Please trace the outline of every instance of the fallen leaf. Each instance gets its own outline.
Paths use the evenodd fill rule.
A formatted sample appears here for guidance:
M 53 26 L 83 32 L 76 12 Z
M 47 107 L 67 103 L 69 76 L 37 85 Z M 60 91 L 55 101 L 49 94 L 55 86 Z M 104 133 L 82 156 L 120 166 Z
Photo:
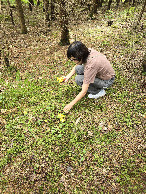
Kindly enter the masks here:
M 75 124 L 77 125 L 79 122 L 81 118 L 80 116 L 76 121 Z
M 93 136 L 93 133 L 90 131 L 88 131 L 88 135 L 91 136 Z
M 1 113 L 6 113 L 7 111 L 7 109 L 1 109 Z
M 1 125 L 6 125 L 6 120 L 0 117 L 0 121 Z

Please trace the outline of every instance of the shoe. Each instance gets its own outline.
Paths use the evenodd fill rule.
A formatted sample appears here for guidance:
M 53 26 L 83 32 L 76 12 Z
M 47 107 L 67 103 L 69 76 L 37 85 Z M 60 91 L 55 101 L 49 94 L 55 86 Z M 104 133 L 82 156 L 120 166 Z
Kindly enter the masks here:
M 102 89 L 99 93 L 95 94 L 96 95 L 90 94 L 88 96 L 89 98 L 93 98 L 96 99 L 105 95 L 106 93 L 104 89 Z

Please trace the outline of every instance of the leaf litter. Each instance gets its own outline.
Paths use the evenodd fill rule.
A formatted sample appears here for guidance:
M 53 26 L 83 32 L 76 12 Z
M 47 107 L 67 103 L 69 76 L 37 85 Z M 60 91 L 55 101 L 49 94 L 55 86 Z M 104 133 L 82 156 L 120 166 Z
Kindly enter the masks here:
M 64 183 L 65 190 L 70 192 L 78 188 L 84 191 L 91 190 L 91 185 L 96 191 L 103 192 L 102 184 L 106 192 L 119 192 L 123 191 L 128 192 L 128 186 L 133 189 L 134 185 L 137 187 L 136 191 L 141 193 L 144 186 L 143 177 L 144 160 L 143 156 L 144 144 L 144 122 L 145 116 L 143 104 L 143 92 L 141 85 L 144 81 L 145 77 L 141 73 L 141 61 L 144 54 L 143 32 L 129 33 L 129 27 L 126 23 L 121 21 L 120 16 L 116 15 L 115 20 L 119 21 L 119 27 L 115 24 L 114 28 L 110 28 L 106 27 L 106 20 L 99 13 L 98 20 L 79 22 L 78 28 L 74 29 L 71 24 L 71 40 L 74 40 L 74 34 L 77 33 L 77 38 L 84 42 L 87 46 L 92 47 L 104 53 L 110 61 L 112 61 L 117 74 L 117 79 L 105 98 L 96 102 L 93 100 L 89 101 L 88 99 L 80 102 L 65 121 L 65 116 L 59 116 L 60 121 L 62 120 L 60 127 L 62 134 L 50 133 L 53 125 L 58 126 L 59 122 L 57 118 L 58 112 L 55 108 L 61 106 L 64 97 L 66 103 L 68 99 L 63 93 L 59 97 L 60 101 L 53 98 L 53 103 L 58 102 L 49 113 L 50 105 L 47 111 L 43 112 L 44 107 L 37 109 L 36 114 L 42 115 L 44 121 L 32 114 L 35 120 L 28 124 L 21 118 L 21 107 L 33 107 L 24 98 L 20 107 L 16 107 L 8 108 L 4 106 L 1 110 L 0 121 L 2 125 L 4 144 L 2 156 L 7 158 L 8 164 L 3 160 L 4 165 L 2 171 L 3 175 L 2 182 L 9 179 L 13 182 L 8 185 L 16 191 L 20 187 L 23 193 L 24 188 L 29 192 L 32 188 L 28 180 L 30 180 L 36 192 L 40 192 L 39 188 L 45 183 L 52 181 L 52 188 L 60 188 L 59 179 Z M 67 74 L 71 69 L 71 64 L 67 63 L 66 52 L 68 46 L 62 47 L 55 44 L 60 41 L 50 33 L 44 35 L 42 31 L 42 26 L 30 27 L 28 35 L 19 35 L 16 30 L 10 29 L 8 24 L 5 29 L 7 34 L 10 61 L 20 72 L 20 80 L 25 81 L 26 79 L 33 80 L 49 80 L 48 86 L 41 85 L 44 91 L 51 86 L 52 93 L 57 95 L 58 89 L 53 85 L 55 82 L 54 76 L 63 76 L 62 73 Z M 2 83 L 2 95 L 6 92 L 9 85 L 15 85 L 14 89 L 17 90 L 17 83 L 15 81 L 15 74 L 11 75 L 4 72 L 4 66 L 2 66 L 1 78 L 5 80 L 5 84 Z M 71 124 L 76 123 L 76 131 L 73 135 L 71 129 L 75 127 Z M 87 153 L 82 153 L 84 144 L 88 148 Z M 50 117 L 51 111 L 54 111 L 55 117 Z M 23 137 L 24 131 L 27 131 L 27 138 Z M 66 175 L 65 172 L 72 172 L 72 175 Z M 71 126 L 70 128 L 65 128 L 64 124 Z M 21 185 L 15 185 L 17 179 Z M 57 136 L 60 135 L 60 140 L 56 141 Z M 71 100 L 73 90 L 69 94 Z M 47 103 L 47 95 L 43 100 Z M 28 116 L 24 109 L 24 117 Z M 78 89 L 73 83 L 74 90 Z M 49 117 L 52 122 L 47 122 Z M 52 32 L 56 31 L 52 27 Z M 125 93 L 125 96 L 119 95 Z M 136 74 L 133 69 L 137 70 Z M 124 91 L 128 90 L 128 94 Z M 49 191 L 44 187 L 45 191 Z M 51 144 L 48 143 L 51 139 Z M 64 169 L 61 164 L 64 164 Z M 79 116 L 77 112 L 83 117 Z M 43 125 L 44 131 L 42 130 Z

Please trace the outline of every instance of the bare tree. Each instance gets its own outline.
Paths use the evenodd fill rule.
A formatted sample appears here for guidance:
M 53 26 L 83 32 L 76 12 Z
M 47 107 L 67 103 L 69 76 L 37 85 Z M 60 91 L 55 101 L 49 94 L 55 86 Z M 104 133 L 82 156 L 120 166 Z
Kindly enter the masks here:
M 146 53 L 143 58 L 142 64 L 143 68 L 143 71 L 146 72 Z
M 119 7 L 120 0 L 116 0 L 117 4 L 117 7 Z
M 88 4 L 90 12 L 89 16 L 90 16 L 91 19 L 93 19 L 93 15 L 96 14 L 97 14 L 97 10 L 101 5 L 101 0 L 93 0 L 92 3 L 93 4 Z
M 109 0 L 108 4 L 108 8 L 106 9 L 110 10 L 112 2 L 112 0 Z
M 21 0 L 16 0 L 17 7 L 19 19 L 20 19 L 21 31 L 22 34 L 26 34 L 27 33 L 27 29 L 25 24 L 25 20 L 23 10 Z
M 124 3 L 124 4 L 129 3 L 133 2 L 131 1 L 133 0 L 125 0 Z
M 93 13 L 96 14 L 97 13 L 97 9 L 99 6 L 99 0 L 93 0 Z
M 143 0 L 143 5 L 140 13 L 136 23 L 137 24 L 133 25 L 133 29 L 136 29 L 140 22 L 142 18 L 145 8 L 146 4 L 146 0 Z
M 85 5 L 86 1 L 85 0 L 81 0 L 80 4 L 83 6 Z
M 48 21 L 50 21 L 49 14 L 49 0 L 44 0 L 44 4 L 45 18 L 45 23 L 48 24 L 48 28 L 50 26 L 50 22 Z
M 68 15 L 66 9 L 65 2 L 66 4 L 65 0 L 61 0 L 59 1 L 60 9 L 60 18 L 61 22 L 60 20 L 61 30 L 61 39 L 59 44 L 63 46 L 65 45 L 69 45 L 70 44 L 69 40 L 69 36 L 68 23 Z
M 88 4 L 89 14 L 90 19 L 92 20 L 93 19 L 93 15 L 97 13 L 97 4 L 98 6 L 97 1 L 99 0 L 94 0 Z
M 51 0 L 51 20 L 55 20 L 55 0 Z
M 100 7 L 102 7 L 102 5 L 104 1 L 105 0 L 99 0 L 100 4 Z
M 2 12 L 2 1 L 0 0 L 0 15 Z
M 32 11 L 32 7 L 34 4 L 33 0 L 28 0 L 29 4 L 29 8 L 31 12 Z
M 40 4 L 40 0 L 37 0 L 37 6 L 41 5 Z
M 7 0 L 9 12 L 10 14 L 12 24 L 15 25 L 14 22 L 12 10 L 10 3 L 10 2 L 11 1 Z

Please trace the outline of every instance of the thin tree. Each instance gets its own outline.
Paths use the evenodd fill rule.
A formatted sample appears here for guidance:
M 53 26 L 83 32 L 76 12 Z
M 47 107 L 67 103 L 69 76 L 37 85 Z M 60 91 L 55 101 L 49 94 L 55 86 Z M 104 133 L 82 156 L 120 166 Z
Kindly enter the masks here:
M 125 0 L 124 3 L 124 4 L 129 3 L 133 0 Z
M 55 20 L 55 0 L 51 0 L 51 21 L 54 20 Z
M 3 59 L 4 65 L 7 69 L 8 68 L 10 67 L 9 56 L 9 48 L 7 39 L 5 39 L 5 31 L 4 33 L 2 32 L 1 31 L 0 38 L 0 55 L 1 59 L 0 63 L 2 63 L 2 59 Z
M 50 22 L 49 13 L 49 0 L 44 0 L 44 4 L 45 18 L 45 24 L 48 24 L 48 27 L 50 27 L 50 23 L 49 20 Z
M 106 9 L 110 10 L 112 2 L 112 0 L 109 0 L 108 4 L 108 8 Z
M 93 15 L 96 14 L 97 14 L 97 8 L 100 7 L 100 0 L 94 0 L 91 2 L 93 3 L 88 6 L 90 6 L 89 9 L 90 13 L 89 16 L 92 20 L 93 19 Z
M 2 11 L 2 1 L 0 0 L 0 14 Z
M 69 45 L 70 44 L 69 40 L 69 36 L 68 23 L 68 16 L 65 4 L 66 4 L 65 0 L 61 0 L 59 1 L 60 7 L 60 18 L 61 22 L 60 20 L 61 30 L 61 39 L 59 44 L 63 46 L 65 45 Z
M 11 19 L 12 24 L 15 25 L 14 22 L 12 10 L 10 3 L 10 2 L 11 1 L 7 0 L 9 12 Z
M 37 6 L 41 5 L 40 4 L 40 0 L 37 0 Z
M 120 0 L 116 0 L 117 4 L 117 9 L 119 6 Z
M 80 6 L 84 6 L 86 2 L 85 0 L 81 0 L 80 4 L 82 5 Z
M 142 64 L 143 68 L 143 71 L 146 72 L 146 53 L 143 58 Z
M 142 18 L 145 8 L 146 4 L 146 0 L 144 0 L 143 3 L 143 5 L 140 13 L 139 16 L 135 25 L 133 25 L 133 29 L 136 29 L 140 22 Z
M 97 9 L 99 6 L 99 0 L 93 0 L 93 13 L 96 14 L 97 13 Z
M 32 10 L 32 8 L 34 4 L 33 0 L 28 0 L 29 4 L 29 8 L 31 12 Z
M 135 4 L 135 0 L 133 0 L 132 6 L 133 5 L 134 7 Z
M 26 34 L 27 33 L 27 29 L 25 24 L 25 20 L 23 10 L 21 0 L 16 0 L 18 14 L 20 21 L 21 28 L 21 32 L 22 34 Z
M 102 7 L 102 5 L 104 1 L 105 0 L 99 0 L 100 4 L 100 7 Z

